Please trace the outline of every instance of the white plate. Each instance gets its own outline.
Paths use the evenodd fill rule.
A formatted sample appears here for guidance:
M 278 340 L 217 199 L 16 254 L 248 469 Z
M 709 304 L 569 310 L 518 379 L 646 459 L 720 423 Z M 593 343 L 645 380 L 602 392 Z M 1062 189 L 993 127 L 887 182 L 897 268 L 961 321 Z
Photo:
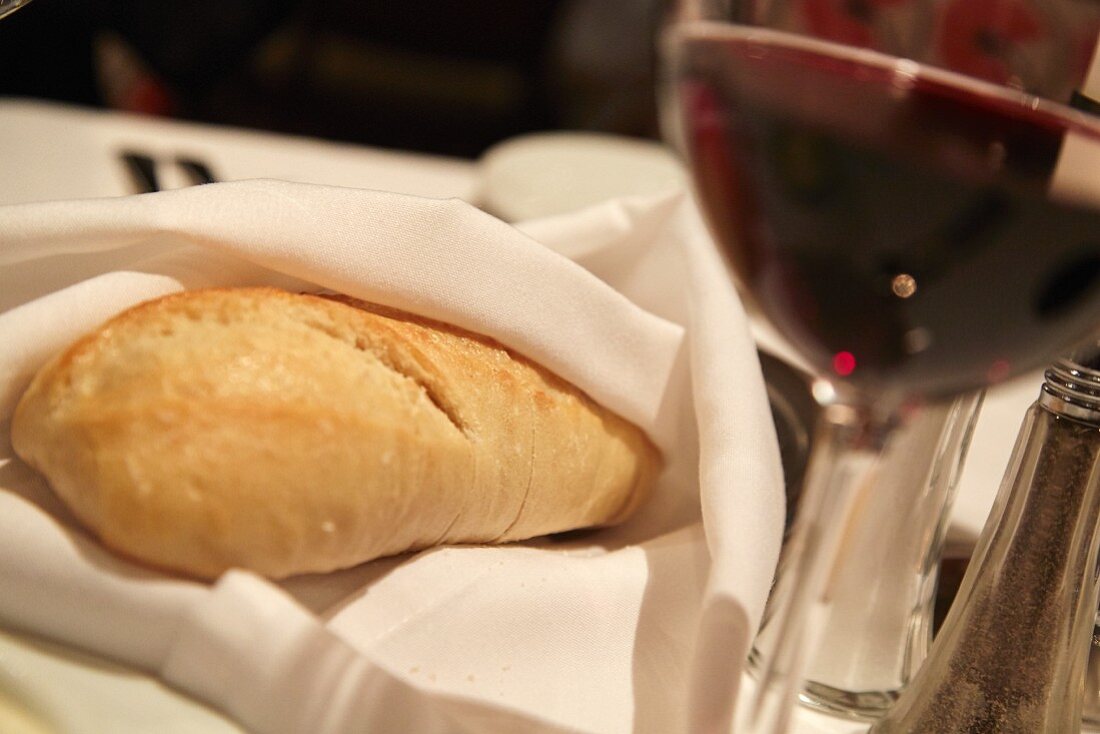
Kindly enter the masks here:
M 562 132 L 532 134 L 510 139 L 490 148 L 481 159 L 479 201 L 486 210 L 507 221 L 519 221 L 574 211 L 619 196 L 654 194 L 683 187 L 686 179 L 682 165 L 664 146 L 650 141 L 603 134 Z

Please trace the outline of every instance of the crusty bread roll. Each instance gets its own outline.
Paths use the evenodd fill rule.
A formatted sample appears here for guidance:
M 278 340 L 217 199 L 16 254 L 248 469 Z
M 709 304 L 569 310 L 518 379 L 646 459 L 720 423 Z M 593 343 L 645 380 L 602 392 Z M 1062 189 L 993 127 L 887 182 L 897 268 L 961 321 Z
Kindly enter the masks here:
M 16 408 L 11 437 L 18 455 L 42 473 L 76 515 L 113 550 L 156 566 L 200 577 L 213 577 L 230 567 L 244 567 L 271 577 L 341 569 L 378 557 L 445 543 L 503 542 L 623 520 L 644 498 L 659 469 L 659 456 L 642 432 L 552 374 L 485 338 L 412 316 L 353 301 L 253 288 L 194 291 L 166 297 L 129 309 L 69 348 L 40 371 Z

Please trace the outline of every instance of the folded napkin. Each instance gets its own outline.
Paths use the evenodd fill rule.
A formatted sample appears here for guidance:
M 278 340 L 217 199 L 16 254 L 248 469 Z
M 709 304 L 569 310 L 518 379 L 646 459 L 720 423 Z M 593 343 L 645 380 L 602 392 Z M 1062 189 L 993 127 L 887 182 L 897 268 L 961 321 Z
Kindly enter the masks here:
M 148 671 L 231 715 L 255 732 L 470 731 L 702 732 L 728 730 L 747 646 L 761 614 L 779 549 L 783 512 L 778 454 L 755 350 L 744 313 L 690 199 L 683 194 L 609 203 L 583 212 L 511 227 L 459 201 L 271 181 L 246 181 L 120 198 L 0 206 L 0 537 L 0 622 L 80 647 Z M 244 284 L 334 290 L 449 322 L 494 338 L 549 368 L 650 433 L 665 453 L 667 466 L 652 500 L 622 528 L 500 547 L 442 547 L 341 572 L 272 582 L 235 570 L 211 585 L 165 576 L 114 557 L 79 527 L 40 479 L 11 453 L 7 424 L 17 398 L 44 360 L 119 310 L 146 299 L 185 288 Z

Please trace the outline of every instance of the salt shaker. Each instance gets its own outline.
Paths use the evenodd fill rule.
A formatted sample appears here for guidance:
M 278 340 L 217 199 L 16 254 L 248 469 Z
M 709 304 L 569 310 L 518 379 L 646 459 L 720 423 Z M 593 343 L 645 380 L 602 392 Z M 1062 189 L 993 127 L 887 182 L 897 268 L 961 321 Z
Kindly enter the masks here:
M 1000 491 L 956 600 L 922 668 L 886 716 L 871 728 L 871 734 L 938 733 L 1058 734 L 1079 732 L 1084 676 L 1097 605 L 1100 502 L 1100 351 L 1094 346 L 1068 360 L 1061 360 L 1047 370 L 1039 398 L 1026 415 Z

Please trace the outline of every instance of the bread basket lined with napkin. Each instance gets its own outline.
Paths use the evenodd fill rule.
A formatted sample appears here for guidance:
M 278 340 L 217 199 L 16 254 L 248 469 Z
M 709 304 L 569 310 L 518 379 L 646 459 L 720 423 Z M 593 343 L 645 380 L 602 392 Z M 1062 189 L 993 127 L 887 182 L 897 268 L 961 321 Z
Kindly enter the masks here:
M 747 646 L 761 614 L 779 549 L 783 514 L 781 473 L 764 387 L 746 317 L 690 199 L 682 194 L 614 201 L 577 213 L 509 226 L 459 201 L 270 181 L 242 181 L 133 197 L 14 205 L 0 208 L 0 518 L 0 624 L 61 641 L 145 670 L 261 732 L 430 731 L 728 731 Z M 374 562 L 342 572 L 271 582 L 233 570 L 210 586 L 149 571 L 110 554 L 79 527 L 39 477 L 12 455 L 7 426 L 15 402 L 39 366 L 82 334 L 132 304 L 173 291 L 209 286 L 262 284 L 306 291 L 329 289 L 484 333 L 553 371 L 649 433 L 667 458 L 656 493 L 631 521 L 618 528 L 497 547 L 446 547 Z

